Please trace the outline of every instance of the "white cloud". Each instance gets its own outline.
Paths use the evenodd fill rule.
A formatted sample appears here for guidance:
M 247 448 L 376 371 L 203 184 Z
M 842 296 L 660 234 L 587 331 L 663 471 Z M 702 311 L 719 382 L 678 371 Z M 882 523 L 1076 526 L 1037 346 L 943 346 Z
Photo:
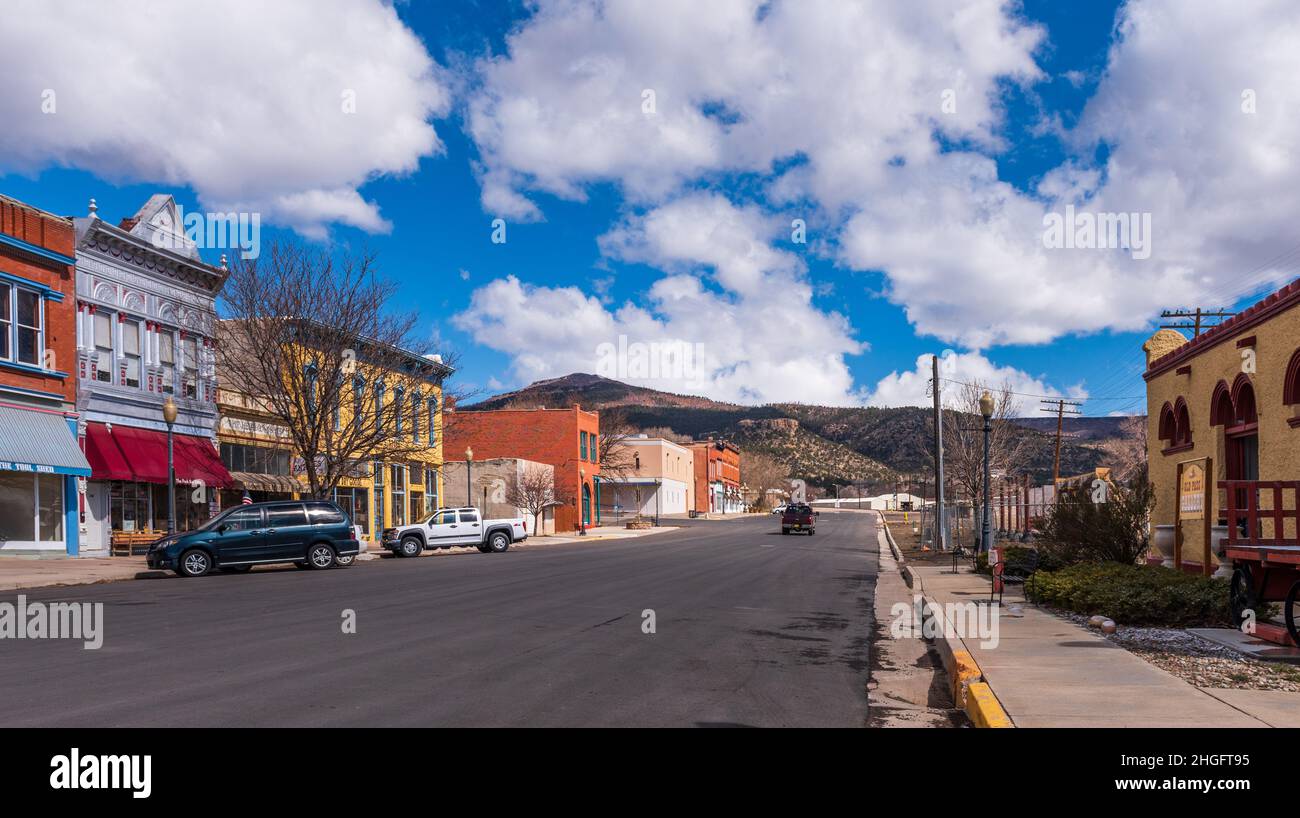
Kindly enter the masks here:
M 109 180 L 192 186 L 207 209 L 259 211 L 264 218 L 319 237 L 334 223 L 378 233 L 390 229 L 376 202 L 365 200 L 357 189 L 376 176 L 414 172 L 420 158 L 441 152 L 442 146 L 429 120 L 449 109 L 448 88 L 419 39 L 399 20 L 392 6 L 376 0 L 323 0 L 311 3 L 274 3 L 236 0 L 223 3 L 153 3 L 126 13 L 117 3 L 54 2 L 28 14 L 7 13 L 0 31 L 0 68 L 6 79 L 0 101 L 0 171 L 31 172 L 54 164 L 83 168 Z M 55 113 L 42 113 L 43 91 L 54 91 Z M 344 113 L 345 93 L 353 93 L 356 113 Z
M 601 238 L 601 247 L 611 257 L 650 264 L 669 272 L 649 287 L 644 306 L 628 303 L 613 309 L 575 287 L 547 287 L 525 284 L 514 276 L 494 281 L 474 292 L 469 308 L 453 319 L 479 343 L 512 355 L 514 376 L 523 382 L 577 372 L 593 372 L 667 391 L 708 395 L 716 399 L 747 403 L 793 400 L 827 404 L 860 403 L 844 358 L 863 350 L 843 316 L 816 308 L 801 259 L 772 247 L 770 241 L 781 225 L 755 208 L 737 207 L 718 195 L 693 194 L 624 221 Z M 682 355 L 638 376 L 636 343 L 670 345 Z M 625 369 L 609 370 L 610 352 L 620 350 L 620 338 L 629 352 L 611 361 Z
M 999 366 L 978 352 L 961 353 L 948 350 L 940 357 L 940 377 L 943 381 L 943 390 L 950 395 L 961 388 L 963 383 L 980 383 L 994 389 L 1006 388 L 1014 393 L 1014 415 L 1023 417 L 1037 414 L 1041 397 L 1055 397 L 1077 400 L 1087 398 L 1087 391 L 1078 385 L 1062 390 L 1049 384 L 1044 376 L 1035 376 L 1010 366 Z M 889 407 L 904 406 L 932 406 L 934 402 L 928 387 L 934 371 L 930 354 L 925 354 L 917 357 L 914 369 L 902 372 L 894 371 L 880 380 L 867 399 L 869 405 Z

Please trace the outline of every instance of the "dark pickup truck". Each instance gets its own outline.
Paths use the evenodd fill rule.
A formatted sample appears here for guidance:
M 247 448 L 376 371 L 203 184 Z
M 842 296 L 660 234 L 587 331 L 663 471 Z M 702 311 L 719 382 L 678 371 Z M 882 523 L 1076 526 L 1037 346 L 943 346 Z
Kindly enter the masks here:
M 793 531 L 803 531 L 811 535 L 815 534 L 815 524 L 816 512 L 809 506 L 805 504 L 789 504 L 782 514 L 781 524 L 782 528 L 782 534 L 789 534 Z

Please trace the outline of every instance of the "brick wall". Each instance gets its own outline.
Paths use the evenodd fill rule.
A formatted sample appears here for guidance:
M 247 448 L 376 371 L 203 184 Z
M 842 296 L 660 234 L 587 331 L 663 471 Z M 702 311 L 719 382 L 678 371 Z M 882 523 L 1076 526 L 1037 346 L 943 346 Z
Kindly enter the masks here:
M 63 301 L 44 300 L 45 348 L 53 369 L 67 373 L 67 377 L 61 378 L 0 366 L 0 383 L 19 388 L 57 394 L 70 403 L 75 400 L 76 326 L 75 270 L 73 265 L 66 265 L 25 252 L 8 243 L 0 242 L 0 272 L 48 287 L 63 294 Z M 70 220 L 46 213 L 0 195 L 0 233 L 31 245 L 70 257 L 74 255 L 75 233 Z

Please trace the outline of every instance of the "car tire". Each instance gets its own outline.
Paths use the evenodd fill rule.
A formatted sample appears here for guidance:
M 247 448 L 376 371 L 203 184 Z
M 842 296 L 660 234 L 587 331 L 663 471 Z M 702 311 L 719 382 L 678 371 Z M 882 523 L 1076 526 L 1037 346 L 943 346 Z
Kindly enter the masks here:
M 307 562 L 310 567 L 314 569 L 321 570 L 330 568 L 334 566 L 336 559 L 336 553 L 332 547 L 324 543 L 317 543 L 309 547 L 307 557 Z
M 219 566 L 218 570 L 224 573 L 233 574 L 247 573 L 251 571 L 252 567 L 251 565 L 233 565 L 231 566 Z
M 197 577 L 206 575 L 212 570 L 213 564 L 212 557 L 201 549 L 196 548 L 185 551 L 178 560 L 176 571 L 182 577 Z
M 340 567 L 345 568 L 351 566 L 355 560 L 356 555 L 336 555 L 335 567 Z
M 809 536 L 813 536 L 815 533 L 815 529 L 811 529 L 807 531 Z
M 400 541 L 399 546 L 395 553 L 402 557 L 418 557 L 423 550 L 423 544 L 418 537 L 412 536 L 407 536 Z
M 504 553 L 509 549 L 510 543 L 510 537 L 503 532 L 498 531 L 489 535 L 487 546 L 490 552 L 495 553 Z
M 480 544 L 475 547 L 482 553 L 491 553 L 491 550 L 489 546 L 485 544 Z

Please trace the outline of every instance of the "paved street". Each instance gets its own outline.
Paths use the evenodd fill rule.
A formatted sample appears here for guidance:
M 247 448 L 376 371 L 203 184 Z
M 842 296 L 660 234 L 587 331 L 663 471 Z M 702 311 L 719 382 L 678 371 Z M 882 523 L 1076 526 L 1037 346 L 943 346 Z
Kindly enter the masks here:
M 27 592 L 28 601 L 105 602 L 105 643 L 99 651 L 84 650 L 79 641 L 0 641 L 0 723 L 9 726 L 389 725 L 636 726 L 862 726 L 866 721 L 869 627 L 877 563 L 874 514 L 826 511 L 820 517 L 817 536 L 780 536 L 776 517 L 683 522 L 680 530 L 642 538 L 526 548 L 505 554 L 386 559 L 326 572 L 281 569 L 189 580 L 169 578 Z M 343 609 L 356 611 L 357 634 L 341 633 Z M 654 610 L 656 634 L 642 633 L 642 612 Z

